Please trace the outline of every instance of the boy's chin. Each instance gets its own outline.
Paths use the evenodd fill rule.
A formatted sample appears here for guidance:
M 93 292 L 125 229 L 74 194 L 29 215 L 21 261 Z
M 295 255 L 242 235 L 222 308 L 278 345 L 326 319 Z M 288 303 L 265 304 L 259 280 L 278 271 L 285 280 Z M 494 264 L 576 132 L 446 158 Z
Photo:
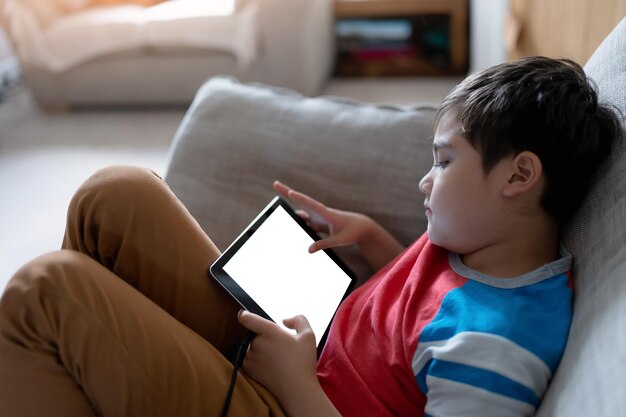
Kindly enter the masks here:
M 455 243 L 459 242 L 455 239 L 448 237 L 434 229 L 429 226 L 427 231 L 428 233 L 428 237 L 431 243 L 442 248 L 447 250 L 451 252 L 459 252 L 457 245 Z
M 439 233 L 430 227 L 428 229 L 428 237 L 431 243 L 448 251 L 456 254 L 465 255 L 471 253 L 480 249 L 480 242 L 470 238 L 463 239 L 463 235 L 460 234 L 451 236 L 448 234 Z
M 445 239 L 442 238 L 441 234 L 432 228 L 430 224 L 429 225 L 427 231 L 429 240 L 434 244 L 437 246 L 443 247 L 443 248 L 447 249 L 445 246 Z

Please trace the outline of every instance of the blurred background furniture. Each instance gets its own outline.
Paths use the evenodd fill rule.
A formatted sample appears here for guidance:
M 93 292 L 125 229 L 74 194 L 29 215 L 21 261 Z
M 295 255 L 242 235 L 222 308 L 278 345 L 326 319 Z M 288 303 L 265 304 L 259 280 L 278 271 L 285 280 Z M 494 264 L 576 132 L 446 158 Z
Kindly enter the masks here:
M 466 75 L 469 64 L 468 50 L 469 44 L 469 0 L 335 0 L 335 12 L 337 20 L 338 48 L 336 74 L 340 76 L 409 76 L 424 75 L 433 76 Z
M 113 4 L 121 1 L 104 1 L 104 5 L 84 7 L 85 0 L 0 0 L 2 22 L 19 60 L 24 80 L 39 103 L 45 107 L 95 105 L 189 104 L 201 84 L 211 76 L 222 74 L 232 75 L 245 82 L 255 81 L 289 88 L 307 94 L 316 94 L 325 84 L 332 69 L 334 50 L 333 0 L 170 0 L 145 8 L 151 0 L 129 0 L 135 4 Z
M 566 57 L 584 65 L 602 41 L 609 33 L 626 15 L 626 0 L 604 0 L 600 1 L 592 0 L 510 0 L 510 13 L 507 20 L 507 40 L 508 58 L 512 59 L 532 55 L 541 55 L 555 57 Z

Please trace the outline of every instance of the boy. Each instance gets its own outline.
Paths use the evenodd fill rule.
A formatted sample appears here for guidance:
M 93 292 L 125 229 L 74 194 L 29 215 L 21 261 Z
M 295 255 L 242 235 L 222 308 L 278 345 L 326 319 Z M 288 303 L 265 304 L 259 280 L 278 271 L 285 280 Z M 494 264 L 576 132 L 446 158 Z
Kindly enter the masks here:
M 349 297 L 340 307 L 320 362 L 316 363 L 314 337 L 304 316 L 285 320 L 298 334 L 294 336 L 252 313 L 239 312 L 232 299 L 206 278 L 207 263 L 219 255 L 214 246 L 164 184 L 154 176 L 130 167 L 102 170 L 83 185 L 70 205 L 64 248 L 68 249 L 37 259 L 17 273 L 0 302 L 0 409 L 2 415 L 218 415 L 231 368 L 225 357 L 243 336 L 244 327 L 258 334 L 250 346 L 244 366 L 247 376 L 239 376 L 229 415 L 331 416 L 335 415 L 532 416 L 559 361 L 566 342 L 571 315 L 570 257 L 558 244 L 558 231 L 577 207 L 599 165 L 605 160 L 620 128 L 614 113 L 600 105 L 581 68 L 570 61 L 530 58 L 495 67 L 467 79 L 446 98 L 436 117 L 432 170 L 421 180 L 429 231 L 407 249 L 367 216 L 332 209 L 277 182 L 273 188 L 301 208 L 301 215 L 327 236 L 310 249 L 356 244 L 378 273 Z

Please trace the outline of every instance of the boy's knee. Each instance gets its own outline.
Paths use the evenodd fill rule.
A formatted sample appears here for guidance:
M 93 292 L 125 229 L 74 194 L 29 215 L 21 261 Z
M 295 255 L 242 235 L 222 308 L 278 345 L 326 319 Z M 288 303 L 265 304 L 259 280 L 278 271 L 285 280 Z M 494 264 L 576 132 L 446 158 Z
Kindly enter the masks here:
M 92 180 L 98 181 L 111 184 L 128 184 L 135 181 L 142 182 L 149 178 L 149 180 L 156 179 L 160 181 L 161 177 L 153 171 L 147 168 L 130 165 L 112 165 L 98 170 L 87 180 L 87 184 Z
M 115 165 L 100 169 L 97 171 L 83 183 L 76 193 L 75 198 L 81 199 L 85 194 L 98 193 L 125 194 L 132 195 L 137 191 L 158 183 L 162 182 L 161 178 L 154 172 L 146 168 L 126 165 Z
M 0 300 L 0 317 L 7 319 L 15 318 L 19 316 L 26 318 L 23 313 L 32 309 L 32 304 L 47 305 L 51 293 L 64 292 L 65 288 L 78 278 L 75 275 L 90 258 L 83 254 L 68 250 L 60 250 L 38 257 L 25 265 L 17 271 L 9 282 Z
M 98 170 L 81 185 L 74 195 L 70 203 L 68 213 L 68 220 L 76 219 L 78 214 L 84 213 L 84 208 L 89 207 L 93 204 L 104 205 L 111 203 L 115 206 L 122 204 L 127 207 L 132 204 L 134 200 L 139 201 L 149 199 L 151 195 L 156 195 L 157 191 L 166 185 L 162 179 L 154 172 L 146 168 L 124 165 L 115 165 Z
M 75 307 L 83 299 L 88 297 L 94 283 L 88 276 L 89 264 L 96 262 L 84 254 L 67 250 L 60 250 L 35 259 L 17 271 L 7 286 L 0 300 L 0 345 L 17 345 L 28 350 L 32 349 L 55 350 L 58 333 L 64 328 L 63 320 L 77 314 Z

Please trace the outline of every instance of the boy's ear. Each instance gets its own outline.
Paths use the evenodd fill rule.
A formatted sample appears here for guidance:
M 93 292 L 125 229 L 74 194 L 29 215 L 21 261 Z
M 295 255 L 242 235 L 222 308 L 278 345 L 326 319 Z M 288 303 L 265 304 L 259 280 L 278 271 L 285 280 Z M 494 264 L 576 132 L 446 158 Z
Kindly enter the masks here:
M 539 158 L 535 153 L 528 151 L 523 151 L 516 155 L 510 162 L 510 168 L 508 180 L 502 191 L 504 196 L 511 197 L 528 191 L 542 184 L 542 180 L 543 169 L 542 164 Z

